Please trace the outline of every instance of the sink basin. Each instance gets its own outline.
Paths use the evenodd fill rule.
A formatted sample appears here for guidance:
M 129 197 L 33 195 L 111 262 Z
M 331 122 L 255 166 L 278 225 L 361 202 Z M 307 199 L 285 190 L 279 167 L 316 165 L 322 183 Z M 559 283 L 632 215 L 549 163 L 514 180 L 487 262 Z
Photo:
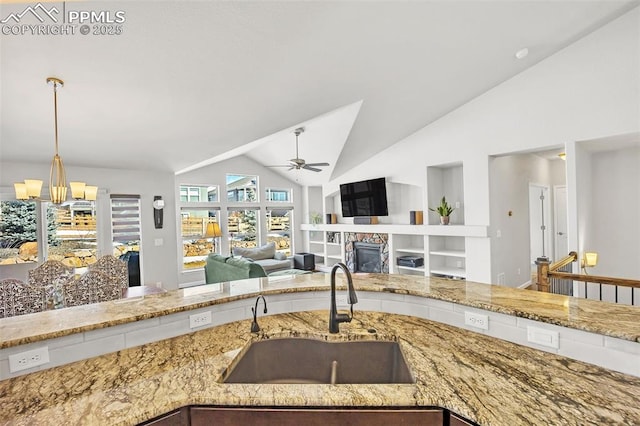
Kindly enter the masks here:
M 253 342 L 225 378 L 224 383 L 255 383 L 360 384 L 415 383 L 398 343 L 389 341 L 365 341 L 331 342 L 300 338 L 281 338 Z

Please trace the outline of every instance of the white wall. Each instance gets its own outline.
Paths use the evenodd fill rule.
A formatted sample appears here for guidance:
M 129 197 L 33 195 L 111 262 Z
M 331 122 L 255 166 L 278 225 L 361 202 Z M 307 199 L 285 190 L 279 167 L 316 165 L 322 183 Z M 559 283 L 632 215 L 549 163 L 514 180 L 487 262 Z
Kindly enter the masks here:
M 176 289 L 178 276 L 176 258 L 176 226 L 172 217 L 175 207 L 174 174 L 170 172 L 143 171 L 77 167 L 65 165 L 67 181 L 80 180 L 99 186 L 101 191 L 106 191 L 106 202 L 109 193 L 122 194 L 140 194 L 142 220 L 141 275 L 142 284 L 155 285 L 160 282 L 163 288 Z M 50 164 L 14 163 L 1 162 L 0 167 L 0 186 L 3 192 L 13 194 L 13 183 L 29 178 L 41 179 L 47 183 L 49 179 Z M 153 195 L 161 195 L 165 202 L 164 216 L 164 225 L 162 229 L 155 229 L 153 221 Z M 27 270 L 37 266 L 32 264 L 27 267 L 6 265 L 0 266 L 0 278 L 12 277 L 24 280 L 27 278 Z M 107 215 L 98 214 L 98 228 L 111 219 Z M 163 244 L 159 246 L 155 245 L 156 240 L 162 240 Z M 100 193 L 98 203 L 103 201 Z M 43 188 L 44 195 L 48 189 Z
M 576 141 L 640 131 L 640 52 L 640 10 L 637 8 L 580 40 L 425 127 L 322 187 L 325 193 L 335 192 L 340 183 L 374 177 L 383 174 L 392 181 L 425 186 L 425 167 L 462 162 L 464 169 L 465 225 L 490 225 L 488 156 L 559 146 Z M 578 196 L 570 193 L 569 214 L 576 214 L 575 205 Z M 577 250 L 577 236 L 572 237 L 569 229 L 569 250 Z M 474 253 L 468 250 L 466 259 L 488 257 L 488 253 Z M 571 187 L 568 180 L 568 191 L 576 190 L 576 177 L 571 177 Z M 570 218 L 570 223 L 576 223 L 575 218 Z
M 490 162 L 491 248 L 491 260 L 493 275 L 492 282 L 497 283 L 497 274 L 505 273 L 505 285 L 515 287 L 530 281 L 532 266 L 530 261 L 529 182 L 549 186 L 551 196 L 553 185 L 565 184 L 564 174 L 558 170 L 564 170 L 564 162 L 560 160 L 548 160 L 533 154 L 522 154 L 492 158 Z M 551 228 L 548 234 L 554 236 L 553 221 L 546 225 Z M 553 211 L 553 196 L 547 199 Z
M 590 274 L 635 279 L 640 279 L 640 217 L 640 147 L 619 150 L 591 153 L 592 173 L 591 203 L 590 210 L 592 212 L 591 225 L 585 228 L 584 249 L 587 251 L 597 251 L 599 255 L 597 266 L 589 270 Z
M 226 226 L 227 216 L 226 211 L 228 207 L 249 207 L 248 203 L 228 203 L 226 199 L 226 174 L 249 175 L 258 175 L 259 197 L 260 203 L 250 205 L 257 206 L 261 209 L 260 232 L 261 243 L 266 243 L 267 232 L 264 217 L 265 209 L 273 207 L 293 206 L 294 210 L 292 239 L 293 243 L 292 252 L 301 251 L 303 247 L 303 242 L 299 224 L 309 222 L 308 217 L 303 217 L 303 194 L 302 187 L 245 156 L 241 156 L 211 165 L 186 173 L 175 176 L 174 191 L 179 200 L 179 185 L 184 184 L 216 184 L 220 186 L 220 196 L 221 219 L 223 236 L 221 238 L 222 253 L 226 255 L 230 254 L 228 241 L 226 237 Z M 293 203 L 289 204 L 283 203 L 265 202 L 264 192 L 266 187 L 277 188 L 293 188 Z M 187 284 L 204 283 L 204 271 L 200 269 L 191 271 L 179 271 L 179 284 Z M 182 241 L 175 239 L 177 256 L 173 261 L 178 265 L 182 264 Z M 175 209 L 176 224 L 179 224 L 179 202 Z

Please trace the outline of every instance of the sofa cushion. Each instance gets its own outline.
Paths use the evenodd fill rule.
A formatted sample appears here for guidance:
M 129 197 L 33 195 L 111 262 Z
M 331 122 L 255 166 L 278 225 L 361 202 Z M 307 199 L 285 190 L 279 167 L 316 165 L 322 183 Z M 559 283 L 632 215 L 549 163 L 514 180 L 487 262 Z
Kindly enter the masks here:
M 249 278 L 266 277 L 266 273 L 262 267 L 258 264 L 248 260 L 239 258 L 237 259 L 229 258 L 215 254 L 210 254 L 207 258 L 205 269 L 205 282 L 209 284 Z
M 260 265 L 264 270 L 267 274 L 273 271 L 285 269 L 289 269 L 293 266 L 291 260 L 287 259 L 283 260 L 269 259 L 264 259 L 256 261 L 255 260 L 255 264 Z
M 242 270 L 246 270 L 247 274 L 244 278 L 248 278 L 265 277 L 266 273 L 261 265 L 252 261 L 248 259 L 242 258 L 231 258 L 231 257 L 227 259 L 226 264 L 237 268 Z M 229 279 L 230 282 L 233 279 Z
M 256 260 L 269 259 L 273 259 L 275 255 L 276 251 L 274 241 L 260 247 L 254 248 L 246 248 L 234 247 L 233 252 L 234 256 L 240 256 L 251 259 Z

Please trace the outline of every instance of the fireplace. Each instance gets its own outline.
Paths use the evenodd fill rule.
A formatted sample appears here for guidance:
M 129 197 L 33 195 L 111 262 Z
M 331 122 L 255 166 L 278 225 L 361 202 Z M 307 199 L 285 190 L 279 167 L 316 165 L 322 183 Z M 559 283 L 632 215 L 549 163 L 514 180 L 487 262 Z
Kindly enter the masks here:
M 378 273 L 382 272 L 382 261 L 381 257 L 383 244 L 376 243 L 354 242 L 354 272 Z
M 348 269 L 352 272 L 374 272 L 389 273 L 389 255 L 388 234 L 382 233 L 363 233 L 345 232 L 344 236 L 345 240 L 345 259 Z M 358 249 L 360 258 L 356 264 L 356 247 L 358 246 L 365 249 Z

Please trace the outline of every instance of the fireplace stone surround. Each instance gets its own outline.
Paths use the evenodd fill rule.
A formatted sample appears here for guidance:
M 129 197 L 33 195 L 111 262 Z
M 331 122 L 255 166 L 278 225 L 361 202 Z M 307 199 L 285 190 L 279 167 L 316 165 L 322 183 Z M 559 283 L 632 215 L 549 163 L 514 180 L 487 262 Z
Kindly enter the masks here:
M 359 233 L 345 232 L 345 258 L 347 266 L 351 272 L 356 272 L 356 260 L 354 243 L 364 243 L 379 246 L 381 273 L 389 273 L 389 257 L 388 234 L 384 233 Z

